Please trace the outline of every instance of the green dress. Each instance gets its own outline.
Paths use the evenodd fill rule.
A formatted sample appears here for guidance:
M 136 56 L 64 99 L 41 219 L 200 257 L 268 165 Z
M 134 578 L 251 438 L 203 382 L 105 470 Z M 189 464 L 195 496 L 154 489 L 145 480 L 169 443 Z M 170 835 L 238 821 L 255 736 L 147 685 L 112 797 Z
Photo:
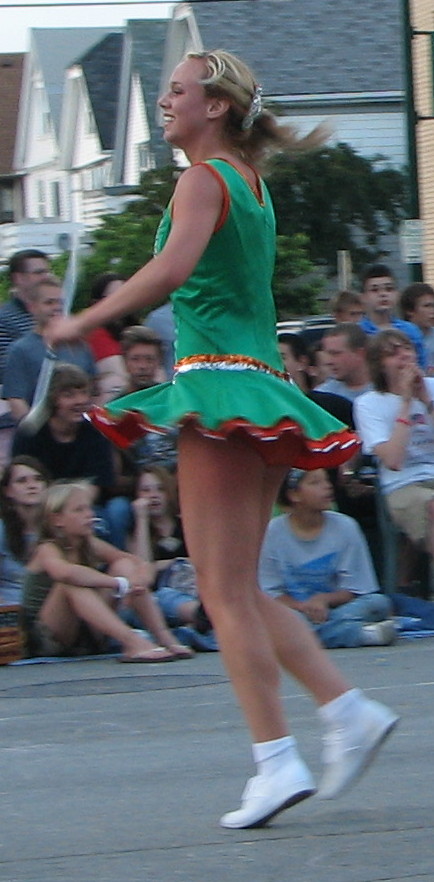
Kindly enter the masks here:
M 173 381 L 128 395 L 107 404 L 105 409 L 95 408 L 90 415 L 93 422 L 104 434 L 121 447 L 127 447 L 148 431 L 164 432 L 173 427 L 192 423 L 206 436 L 223 439 L 235 431 L 256 448 L 267 463 L 292 465 L 302 468 L 332 467 L 344 461 L 357 451 L 357 437 L 337 420 L 307 398 L 283 371 L 276 335 L 276 318 L 271 287 L 275 256 L 275 221 L 270 196 L 264 183 L 258 178 L 259 195 L 254 193 L 244 176 L 226 160 L 213 159 L 203 163 L 220 182 L 224 196 L 222 216 L 206 249 L 189 279 L 171 295 L 177 332 L 176 347 L 177 362 Z M 161 250 L 170 232 L 171 216 L 169 204 L 157 231 L 156 252 Z

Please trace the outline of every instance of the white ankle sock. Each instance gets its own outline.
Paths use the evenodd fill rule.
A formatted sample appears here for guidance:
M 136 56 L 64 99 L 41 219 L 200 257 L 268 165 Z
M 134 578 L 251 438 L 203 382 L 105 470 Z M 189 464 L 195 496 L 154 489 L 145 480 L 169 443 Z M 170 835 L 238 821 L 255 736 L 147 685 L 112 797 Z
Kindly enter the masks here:
M 353 688 L 342 694 L 335 699 L 318 708 L 319 715 L 323 722 L 328 726 L 334 726 L 351 722 L 354 714 L 366 699 L 362 691 L 357 688 Z
M 289 755 L 294 754 L 298 756 L 296 740 L 293 736 L 285 736 L 277 739 L 264 742 L 254 743 L 252 746 L 253 756 L 259 774 L 271 774 L 287 763 Z

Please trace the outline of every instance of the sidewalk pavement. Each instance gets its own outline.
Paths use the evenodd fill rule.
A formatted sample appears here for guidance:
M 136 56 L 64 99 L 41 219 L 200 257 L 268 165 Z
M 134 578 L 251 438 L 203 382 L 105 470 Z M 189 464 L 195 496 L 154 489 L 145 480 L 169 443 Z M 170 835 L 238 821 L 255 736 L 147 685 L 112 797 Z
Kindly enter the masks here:
M 195 659 L 166 665 L 124 666 L 111 659 L 2 667 L 0 674 L 1 761 L 0 882 L 217 882 L 381 882 L 431 882 L 434 878 L 434 759 L 434 638 L 412 641 L 401 640 L 393 647 L 333 651 L 333 658 L 351 681 L 400 712 L 402 721 L 363 780 L 340 800 L 323 803 L 315 797 L 280 815 L 267 829 L 229 832 L 217 826 L 220 814 L 237 807 L 246 778 L 252 773 L 248 736 L 217 653 L 197 655 Z M 319 771 L 320 732 L 312 702 L 290 678 L 283 679 L 283 694 L 302 753 L 316 775 Z

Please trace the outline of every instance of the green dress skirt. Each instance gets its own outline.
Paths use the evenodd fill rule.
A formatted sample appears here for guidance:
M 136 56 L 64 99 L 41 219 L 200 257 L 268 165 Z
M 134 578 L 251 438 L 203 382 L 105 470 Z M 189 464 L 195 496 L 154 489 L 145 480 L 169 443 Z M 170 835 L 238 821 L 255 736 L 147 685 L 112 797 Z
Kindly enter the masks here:
M 225 439 L 235 433 L 256 449 L 267 463 L 310 469 L 336 466 L 350 458 L 360 446 L 357 436 L 324 410 L 309 400 L 283 371 L 276 336 L 276 318 L 271 288 L 275 255 L 275 222 L 270 197 L 260 178 L 255 193 L 239 171 L 225 160 L 215 159 L 203 163 L 220 184 L 223 192 L 223 211 L 214 233 L 192 275 L 183 286 L 173 293 L 172 300 L 177 331 L 176 350 L 178 359 L 172 381 L 125 396 L 91 412 L 90 417 L 95 426 L 120 447 L 128 447 L 149 431 L 164 433 L 191 423 L 208 438 Z M 161 221 L 156 240 L 157 252 L 163 247 L 171 228 L 171 209 L 170 204 Z

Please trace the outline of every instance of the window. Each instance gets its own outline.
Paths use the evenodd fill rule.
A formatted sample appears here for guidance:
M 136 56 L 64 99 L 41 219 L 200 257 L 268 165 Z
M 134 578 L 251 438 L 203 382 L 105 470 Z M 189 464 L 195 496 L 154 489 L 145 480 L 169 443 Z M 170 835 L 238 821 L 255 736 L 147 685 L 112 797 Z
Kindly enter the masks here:
M 45 181 L 39 180 L 37 183 L 37 216 L 41 218 L 45 217 L 46 207 L 46 190 Z
M 57 181 L 53 181 L 51 184 L 51 216 L 56 217 L 60 217 L 61 213 L 60 188 L 60 183 Z
M 140 171 L 146 171 L 155 168 L 155 159 L 154 155 L 151 151 L 149 142 L 142 142 L 137 145 L 138 155 L 138 159 L 139 167 Z

